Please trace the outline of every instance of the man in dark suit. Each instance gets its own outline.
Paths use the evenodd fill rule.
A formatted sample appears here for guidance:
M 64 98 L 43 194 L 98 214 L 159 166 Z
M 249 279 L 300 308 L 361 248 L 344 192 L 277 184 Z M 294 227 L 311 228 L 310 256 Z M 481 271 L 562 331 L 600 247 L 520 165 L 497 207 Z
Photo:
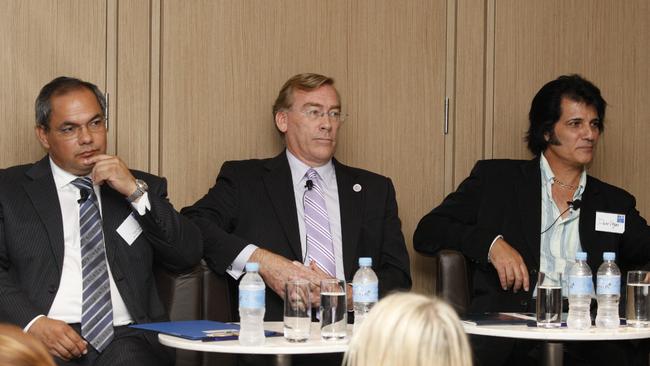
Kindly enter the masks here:
M 394 189 L 390 179 L 367 171 L 346 166 L 334 159 L 338 130 L 344 118 L 338 93 L 333 85 L 333 79 L 318 74 L 299 74 L 288 80 L 281 90 L 273 108 L 276 127 L 284 136 L 286 150 L 273 158 L 261 160 L 231 161 L 223 164 L 216 183 L 205 196 L 181 212 L 194 220 L 203 232 L 205 258 L 209 266 L 219 274 L 228 273 L 235 279 L 239 278 L 246 262 L 260 262 L 260 274 L 271 291 L 266 292 L 266 320 L 282 320 L 284 282 L 291 277 L 300 277 L 310 280 L 313 285 L 312 305 L 317 306 L 319 301 L 318 287 L 320 279 L 336 277 L 350 282 L 358 266 L 358 257 L 373 257 L 373 267 L 379 278 L 380 295 L 398 288 L 408 289 L 411 285 L 408 254 L 405 245 L 398 216 Z M 326 239 L 319 243 L 327 247 L 327 255 L 320 257 L 312 245 L 311 224 L 307 197 L 312 189 L 322 194 L 324 206 L 322 210 L 326 220 L 322 227 Z M 351 304 L 351 291 L 348 285 L 348 305 Z
M 0 321 L 17 324 L 43 342 L 59 365 L 164 365 L 173 363 L 170 351 L 157 342 L 156 336 L 128 328 L 127 324 L 166 320 L 167 316 L 158 295 L 152 269 L 153 265 L 162 265 L 173 271 L 183 271 L 198 263 L 202 254 L 200 231 L 190 222 L 178 214 L 167 200 L 165 179 L 130 169 L 117 157 L 106 154 L 105 98 L 95 85 L 74 78 L 58 77 L 43 87 L 36 101 L 36 136 L 49 155 L 36 163 L 8 168 L 0 173 Z
M 614 252 L 623 274 L 629 269 L 646 265 L 650 259 L 650 229 L 635 207 L 635 198 L 625 191 L 587 175 L 585 171 L 593 159 L 596 144 L 603 130 L 606 104 L 596 86 L 577 75 L 561 76 L 543 86 L 533 100 L 529 116 L 530 124 L 527 136 L 528 148 L 536 156 L 531 160 L 487 160 L 478 162 L 467 179 L 437 207 L 421 220 L 414 234 L 414 247 L 421 253 L 434 254 L 443 249 L 454 249 L 462 252 L 470 263 L 472 287 L 469 311 L 474 313 L 505 311 L 518 312 L 535 311 L 534 295 L 538 271 L 563 272 L 566 277 L 578 250 L 587 252 L 589 265 L 595 277 L 605 251 Z M 509 357 L 510 350 L 473 339 L 480 364 L 499 364 Z M 616 213 L 625 220 L 622 233 L 596 223 L 603 213 Z M 625 361 L 617 355 L 615 365 Z

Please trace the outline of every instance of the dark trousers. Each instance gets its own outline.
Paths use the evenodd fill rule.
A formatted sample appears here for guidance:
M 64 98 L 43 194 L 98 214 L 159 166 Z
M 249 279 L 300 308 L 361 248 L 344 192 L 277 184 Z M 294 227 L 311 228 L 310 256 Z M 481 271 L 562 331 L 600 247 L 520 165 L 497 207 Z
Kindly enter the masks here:
M 621 366 L 648 366 L 648 360 L 650 349 L 650 344 L 649 340 L 637 341 L 590 341 L 562 342 L 564 346 L 564 366 L 586 366 L 597 365 L 610 366 L 614 365 Z M 470 341 L 474 356 L 474 365 L 479 366 L 536 365 L 541 363 L 543 350 L 541 341 L 522 340 L 509 338 L 493 337 L 470 335 Z
M 317 354 L 295 355 L 291 355 L 292 366 L 340 366 L 343 359 L 343 353 L 330 353 L 326 354 Z M 274 366 L 277 364 L 274 355 L 238 355 L 237 359 L 238 363 L 238 366 Z
M 174 350 L 159 344 L 156 333 L 130 328 L 127 326 L 114 327 L 114 337 L 110 344 L 105 348 L 103 352 L 99 353 L 89 344 L 88 347 L 88 353 L 80 358 L 65 362 L 55 357 L 56 365 L 63 366 L 77 365 L 88 366 L 130 366 L 134 365 L 143 366 L 169 366 L 173 365 L 175 356 Z M 80 334 L 80 324 L 71 324 L 72 328 Z

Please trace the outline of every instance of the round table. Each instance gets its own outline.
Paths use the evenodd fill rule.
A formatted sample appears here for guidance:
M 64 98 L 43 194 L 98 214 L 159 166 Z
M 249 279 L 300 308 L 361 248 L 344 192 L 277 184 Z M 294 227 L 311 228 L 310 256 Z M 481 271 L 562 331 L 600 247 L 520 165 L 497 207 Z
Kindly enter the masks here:
M 244 346 L 240 345 L 238 340 L 216 341 L 206 342 L 186 339 L 169 335 L 159 334 L 159 341 L 164 345 L 171 347 L 180 349 L 198 351 L 237 354 L 245 354 L 276 355 L 275 362 L 279 365 L 285 366 L 291 364 L 291 355 L 300 354 L 339 353 L 347 351 L 348 347 L 348 342 L 351 335 L 352 326 L 348 324 L 348 335 L 346 339 L 338 341 L 322 340 L 320 336 L 320 327 L 318 322 L 311 322 L 310 338 L 305 343 L 291 343 L 285 340 L 283 336 L 267 337 L 263 346 Z M 283 322 L 265 322 L 264 329 L 283 333 Z
M 567 341 L 629 340 L 638 339 L 645 339 L 650 338 L 650 328 L 635 328 L 623 326 L 613 330 L 597 328 L 593 326 L 589 329 L 585 330 L 575 330 L 564 327 L 560 328 L 550 329 L 534 327 L 530 327 L 524 324 L 512 325 L 477 325 L 471 322 L 463 321 L 463 327 L 466 333 L 470 334 L 486 336 L 536 340 L 544 341 L 543 353 L 543 365 L 563 365 L 563 347 L 562 342 Z

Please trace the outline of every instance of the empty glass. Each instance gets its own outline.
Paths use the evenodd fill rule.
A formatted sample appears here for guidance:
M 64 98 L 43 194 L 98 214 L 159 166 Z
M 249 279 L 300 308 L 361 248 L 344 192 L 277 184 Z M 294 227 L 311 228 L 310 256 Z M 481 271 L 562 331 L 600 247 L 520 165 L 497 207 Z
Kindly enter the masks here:
M 284 310 L 284 336 L 287 341 L 292 342 L 306 342 L 310 335 L 311 314 L 310 284 L 307 280 L 299 279 L 290 280 L 285 283 Z

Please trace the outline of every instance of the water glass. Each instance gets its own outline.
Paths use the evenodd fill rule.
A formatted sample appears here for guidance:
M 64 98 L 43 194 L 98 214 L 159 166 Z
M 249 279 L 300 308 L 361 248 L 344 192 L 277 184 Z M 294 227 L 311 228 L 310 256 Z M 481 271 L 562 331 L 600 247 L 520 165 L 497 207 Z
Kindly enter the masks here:
M 650 326 L 650 321 L 647 319 L 650 311 L 650 302 L 648 301 L 648 297 L 650 286 L 650 271 L 629 271 L 627 275 L 626 312 L 627 321 L 627 325 L 633 327 L 642 328 Z
M 303 279 L 294 279 L 288 280 L 285 284 L 284 309 L 284 336 L 287 341 L 292 342 L 306 342 L 310 336 L 311 316 L 310 282 Z
M 321 337 L 325 340 L 338 340 L 345 339 L 347 335 L 347 310 L 346 285 L 344 280 L 334 279 L 326 279 L 321 281 L 320 298 L 320 319 Z
M 538 327 L 547 328 L 558 328 L 561 326 L 562 310 L 562 273 L 556 272 L 538 272 L 537 291 L 536 316 Z

